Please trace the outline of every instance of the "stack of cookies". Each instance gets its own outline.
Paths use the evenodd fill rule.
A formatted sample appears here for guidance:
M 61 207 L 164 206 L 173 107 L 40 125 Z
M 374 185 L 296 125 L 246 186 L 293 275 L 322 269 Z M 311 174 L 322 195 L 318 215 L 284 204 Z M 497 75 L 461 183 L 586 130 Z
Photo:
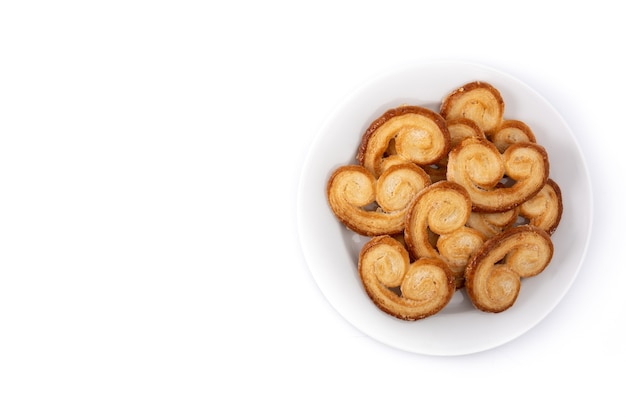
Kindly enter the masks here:
M 502 312 L 514 304 L 521 288 L 521 279 L 539 275 L 552 260 L 553 248 L 551 236 L 558 227 L 563 209 L 561 192 L 557 184 L 549 176 L 549 159 L 546 150 L 538 142 L 531 128 L 523 121 L 504 118 L 505 103 L 499 91 L 489 83 L 474 81 L 458 88 L 442 98 L 439 113 L 421 106 L 405 105 L 387 110 L 369 125 L 358 144 L 355 163 L 338 167 L 328 179 L 326 192 L 329 205 L 338 220 L 354 232 L 371 238 L 361 249 L 358 265 L 359 276 L 369 297 L 383 311 L 402 320 L 417 320 L 436 314 L 446 306 L 456 291 L 465 290 L 476 308 L 489 312 Z

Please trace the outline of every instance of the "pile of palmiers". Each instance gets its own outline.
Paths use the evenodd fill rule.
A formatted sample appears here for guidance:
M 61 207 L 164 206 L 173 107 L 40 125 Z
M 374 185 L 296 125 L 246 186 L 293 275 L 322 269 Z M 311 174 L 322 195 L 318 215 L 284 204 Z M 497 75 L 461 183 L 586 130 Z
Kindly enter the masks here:
M 501 312 L 513 306 L 521 289 L 521 279 L 536 276 L 546 268 L 553 256 L 552 236 L 560 221 L 563 208 L 560 188 L 549 176 L 548 152 L 537 141 L 531 128 L 523 121 L 504 118 L 504 101 L 499 91 L 488 83 L 476 81 L 462 86 L 442 98 L 439 113 L 421 106 L 405 105 L 387 110 L 370 124 L 359 142 L 355 163 L 339 167 L 331 175 L 327 184 L 328 203 L 336 217 L 350 230 L 371 238 L 361 249 L 358 262 L 358 271 L 366 293 L 382 311 L 403 320 L 418 320 L 439 312 L 447 305 L 456 291 L 464 290 L 475 307 L 486 312 Z

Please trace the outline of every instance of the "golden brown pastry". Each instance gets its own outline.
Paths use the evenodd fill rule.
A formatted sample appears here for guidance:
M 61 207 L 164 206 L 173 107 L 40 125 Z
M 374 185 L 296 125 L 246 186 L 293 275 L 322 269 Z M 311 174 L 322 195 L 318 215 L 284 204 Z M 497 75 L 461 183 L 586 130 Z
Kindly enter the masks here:
M 358 271 L 367 294 L 379 309 L 399 319 L 413 321 L 430 316 L 438 312 L 448 304 L 455 291 L 453 276 L 444 263 L 436 259 L 420 259 L 411 263 L 406 248 L 397 240 L 389 236 L 379 236 L 373 238 L 363 246 L 359 256 Z
M 360 164 L 377 176 L 383 172 L 382 166 L 384 157 L 390 155 L 397 155 L 408 161 L 421 165 L 428 165 L 436 162 L 448 152 L 450 144 L 449 134 L 443 119 L 440 115 L 424 107 L 407 105 L 391 109 L 372 122 L 364 134 L 357 152 L 357 159 Z
M 454 274 L 456 288 L 462 288 L 464 285 L 464 274 L 466 266 L 471 255 L 483 244 L 485 239 L 483 235 L 474 229 L 469 227 L 461 227 L 453 232 L 439 236 L 436 242 L 436 247 L 442 259 Z
M 498 127 L 502 121 L 504 110 L 504 102 L 500 93 L 495 87 L 488 83 L 480 81 L 475 81 L 466 84 L 458 88 L 443 98 L 440 109 L 440 113 L 446 120 L 464 118 L 470 119 L 476 123 L 486 135 L 492 134 Z
M 490 138 L 490 139 L 496 146 L 502 154 L 512 143 L 536 143 L 536 139 L 534 133 L 526 123 L 518 120 L 504 120 Z
M 467 266 L 465 274 L 465 288 L 470 299 L 476 308 L 488 312 L 499 313 L 509 308 L 516 302 L 521 286 L 521 279 L 537 275 L 545 269 L 553 257 L 553 245 L 549 235 L 541 229 L 530 225 L 523 225 L 508 229 L 485 242 L 483 246 L 472 256 Z
M 478 124 L 472 120 L 467 118 L 460 118 L 456 119 L 449 119 L 445 121 L 450 134 L 451 144 L 451 148 L 455 146 L 465 139 L 474 137 L 479 138 L 486 139 L 484 132 Z
M 425 258 L 433 258 L 443 260 L 452 271 L 455 277 L 455 284 L 458 289 L 463 286 L 463 275 L 469 256 L 482 245 L 484 240 L 482 235 L 478 232 L 465 226 L 471 212 L 471 201 L 466 190 L 457 184 L 446 181 L 440 181 L 429 186 L 419 192 L 408 208 L 406 214 L 404 235 L 406 244 L 410 254 L 416 259 Z
M 404 220 L 407 207 L 417 193 L 430 184 L 430 178 L 419 166 L 409 163 L 391 165 L 377 180 L 370 171 L 359 165 L 348 165 L 340 167 L 333 172 L 327 184 L 326 194 L 331 209 L 338 219 L 347 227 L 357 233 L 370 236 L 401 233 L 404 228 Z
M 380 171 L 383 172 L 387 170 L 390 167 L 394 165 L 406 164 L 407 160 L 400 156 L 396 154 L 392 154 L 383 158 L 380 167 Z M 421 167 L 422 169 L 425 167 Z
M 464 118 L 447 120 L 446 124 L 450 137 L 450 150 L 459 143 L 468 138 L 479 138 L 486 139 L 486 138 L 482 130 L 476 123 L 469 119 Z M 446 154 L 434 164 L 423 166 L 424 170 L 429 174 L 433 183 L 439 181 L 446 180 L 446 176 L 448 157 Z
M 472 138 L 465 140 L 451 150 L 448 156 L 447 177 L 448 181 L 460 184 L 467 190 L 471 198 L 474 212 L 500 212 L 509 210 L 521 204 L 538 193 L 547 181 L 549 173 L 549 163 L 547 153 L 543 147 L 533 143 L 520 143 L 511 145 L 502 155 L 497 149 L 494 144 L 486 140 Z M 503 187 L 501 181 L 506 180 L 511 183 Z
M 523 203 L 520 207 L 520 215 L 528 219 L 530 224 L 545 230 L 548 234 L 552 235 L 557 228 L 560 222 L 563 210 L 562 196 L 560 188 L 554 180 L 548 179 L 547 183 L 537 195 L 531 199 Z
M 467 223 L 468 226 L 483 234 L 487 239 L 513 226 L 518 220 L 519 209 L 518 207 L 502 212 L 486 213 L 472 212 Z

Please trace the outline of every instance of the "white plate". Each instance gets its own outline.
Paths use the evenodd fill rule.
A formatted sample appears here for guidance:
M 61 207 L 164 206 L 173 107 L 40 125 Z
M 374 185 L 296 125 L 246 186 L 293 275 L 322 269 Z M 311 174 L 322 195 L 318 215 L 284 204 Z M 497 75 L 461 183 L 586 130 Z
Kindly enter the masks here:
M 455 62 L 439 62 L 408 65 L 380 76 L 363 86 L 341 103 L 321 129 L 310 150 L 302 171 L 297 199 L 297 212 L 300 241 L 307 264 L 321 291 L 331 304 L 347 321 L 371 337 L 396 348 L 421 354 L 438 355 L 461 355 L 487 350 L 515 339 L 540 322 L 559 302 L 573 283 L 585 256 L 592 225 L 592 192 L 586 164 L 573 134 L 557 111 L 541 96 L 518 79 L 496 70 L 476 64 Z M 463 291 L 457 291 L 451 302 L 438 314 L 415 322 L 398 320 L 380 311 L 368 298 L 361 284 L 356 268 L 359 251 L 364 240 L 341 225 L 328 207 L 325 190 L 330 173 L 339 166 L 354 162 L 360 138 L 370 122 L 389 108 L 404 104 L 421 105 L 437 111 L 443 96 L 455 88 L 476 79 L 492 83 L 501 93 L 505 102 L 505 118 L 522 120 L 532 128 L 539 143 L 546 148 L 550 161 L 550 175 L 562 189 L 564 210 L 561 222 L 553 237 L 555 250 L 552 262 L 539 276 L 523 280 L 521 291 L 516 302 L 510 309 L 498 314 L 480 312 L 473 307 Z

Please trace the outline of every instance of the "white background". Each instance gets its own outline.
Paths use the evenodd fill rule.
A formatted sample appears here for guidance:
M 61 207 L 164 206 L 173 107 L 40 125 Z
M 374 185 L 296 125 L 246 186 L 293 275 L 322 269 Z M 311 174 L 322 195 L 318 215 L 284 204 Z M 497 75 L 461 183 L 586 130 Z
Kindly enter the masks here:
M 497 415 L 556 414 L 624 415 L 625 321 L 623 129 L 626 68 L 621 55 L 626 34 L 615 2 L 599 1 L 583 6 L 534 1 L 516 3 L 411 1 L 359 2 L 212 2 L 131 0 L 99 2 L 3 2 L 0 6 L 0 416 L 33 416 L 372 415 L 376 413 Z M 398 64 L 456 58 L 491 66 L 521 79 L 548 99 L 564 117 L 578 139 L 588 165 L 594 193 L 594 227 L 587 258 L 574 285 L 556 309 L 535 328 L 509 344 L 481 353 L 457 357 L 429 357 L 398 351 L 368 337 L 348 324 L 325 300 L 305 264 L 296 229 L 296 195 L 301 166 L 320 126 L 339 102 L 362 83 Z

